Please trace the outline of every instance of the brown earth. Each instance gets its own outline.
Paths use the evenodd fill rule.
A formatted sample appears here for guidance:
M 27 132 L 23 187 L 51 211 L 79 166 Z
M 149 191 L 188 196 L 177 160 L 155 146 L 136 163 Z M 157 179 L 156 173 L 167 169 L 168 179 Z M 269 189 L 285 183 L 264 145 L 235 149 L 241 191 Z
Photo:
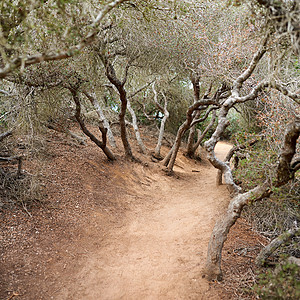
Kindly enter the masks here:
M 225 186 L 215 187 L 216 170 L 204 160 L 200 162 L 188 159 L 180 154 L 175 166 L 175 176 L 169 177 L 162 172 L 159 166 L 150 160 L 142 164 L 130 163 L 119 157 L 117 162 L 109 163 L 95 145 L 76 146 L 57 133 L 53 133 L 47 141 L 48 155 L 42 166 L 33 161 L 27 163 L 27 168 L 38 169 L 46 185 L 47 201 L 43 207 L 33 209 L 28 213 L 23 210 L 5 211 L 1 213 L 0 299 L 238 299 L 240 274 L 249 272 L 253 280 L 253 270 L 249 271 L 249 262 L 254 260 L 253 252 L 260 250 L 257 244 L 258 238 L 243 220 L 233 229 L 234 235 L 230 237 L 224 252 L 224 265 L 225 277 L 230 278 L 235 275 L 233 282 L 217 283 L 209 283 L 201 277 L 201 270 L 204 265 L 209 237 L 216 219 L 228 205 L 229 197 Z M 225 143 L 218 143 L 216 152 L 219 157 L 223 158 L 231 147 Z M 246 255 L 240 254 L 236 249 L 246 249 Z M 244 279 L 250 281 L 247 274 Z

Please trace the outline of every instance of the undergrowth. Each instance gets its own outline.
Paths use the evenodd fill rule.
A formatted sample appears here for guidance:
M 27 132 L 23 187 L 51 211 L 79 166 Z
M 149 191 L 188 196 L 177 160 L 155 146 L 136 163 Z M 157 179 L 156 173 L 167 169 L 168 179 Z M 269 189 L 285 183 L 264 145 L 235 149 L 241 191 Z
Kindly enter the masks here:
M 300 299 L 300 267 L 297 265 L 284 260 L 284 261 L 277 265 L 274 270 L 270 269 L 266 270 L 266 272 L 259 274 L 257 283 L 254 285 L 253 290 L 261 299 L 284 299 L 289 300 Z
M 281 188 L 273 187 L 271 197 L 252 203 L 245 207 L 243 211 L 243 216 L 253 227 L 256 231 L 264 236 L 270 241 L 290 229 L 296 227 L 300 227 L 300 172 L 297 172 L 293 180 Z M 239 152 L 239 163 L 238 167 L 234 172 L 234 178 L 240 185 L 244 191 L 251 189 L 268 179 L 274 178 L 278 156 L 278 151 L 269 147 L 266 141 L 260 139 L 253 146 L 249 146 Z M 253 290 L 257 295 L 263 299 L 300 299 L 299 283 L 298 285 L 296 278 L 299 280 L 299 266 L 293 266 L 287 263 L 281 264 L 274 270 L 270 268 L 266 269 L 261 269 L 261 274 L 258 275 L 256 284 Z M 271 256 L 271 261 L 277 263 L 282 255 L 300 257 L 300 237 L 295 236 L 292 240 L 278 248 Z M 240 144 L 247 144 L 247 140 L 258 137 L 251 135 L 236 140 Z
M 0 210 L 16 207 L 20 207 L 26 210 L 30 208 L 38 203 L 42 200 L 42 196 L 40 183 L 39 179 L 35 176 L 30 174 L 24 173 L 20 175 L 17 175 L 16 171 L 8 168 L 0 168 L 0 178 L 1 190 L 0 188 L 1 205 Z
M 19 207 L 23 209 L 30 214 L 27 210 L 42 203 L 43 198 L 43 194 L 41 180 L 39 177 L 38 172 L 31 173 L 23 169 L 23 162 L 21 166 L 21 172 L 19 172 L 17 164 L 13 161 L 6 162 L 4 160 L 0 165 L 0 210 L 11 209 Z M 42 148 L 39 141 L 30 140 L 30 143 L 26 142 L 25 138 L 22 140 L 15 137 L 5 140 L 7 141 L 1 143 L 0 155 L 4 157 L 20 156 L 24 159 L 38 158 L 39 153 Z M 36 147 L 38 143 L 40 147 Z

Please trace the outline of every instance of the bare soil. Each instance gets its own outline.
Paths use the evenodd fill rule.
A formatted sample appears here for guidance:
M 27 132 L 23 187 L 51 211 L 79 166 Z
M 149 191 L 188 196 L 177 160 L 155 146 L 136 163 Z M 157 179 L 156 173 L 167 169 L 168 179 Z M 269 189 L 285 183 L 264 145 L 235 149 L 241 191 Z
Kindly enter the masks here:
M 44 182 L 47 195 L 45 204 L 41 207 L 30 210 L 29 214 L 23 210 L 6 210 L 1 213 L 0 299 L 239 299 L 238 290 L 239 280 L 225 283 L 208 283 L 200 274 L 204 265 L 209 238 L 215 221 L 227 207 L 229 196 L 225 186 L 215 187 L 216 170 L 205 160 L 201 162 L 188 159 L 180 153 L 176 163 L 174 176 L 166 176 L 159 166 L 149 160 L 142 164 L 127 162 L 121 157 L 114 163 L 108 162 L 98 148 L 90 143 L 86 146 L 76 146 L 59 133 L 53 133 L 47 141 L 49 154 L 42 165 L 35 165 L 35 161 L 28 162 L 27 167 L 35 170 L 39 169 Z M 245 271 L 253 277 L 253 270 L 249 271 L 249 263 L 253 261 L 255 252 L 259 251 L 258 238 L 248 225 L 243 221 L 233 229 L 234 235 L 230 237 L 225 249 L 224 260 L 225 277 L 230 278 L 233 270 L 235 278 Z M 216 151 L 219 157 L 224 157 L 230 148 L 229 144 L 219 142 Z M 242 240 L 242 248 L 236 235 Z M 237 271 L 237 261 L 240 267 Z M 253 242 L 253 247 L 248 246 Z

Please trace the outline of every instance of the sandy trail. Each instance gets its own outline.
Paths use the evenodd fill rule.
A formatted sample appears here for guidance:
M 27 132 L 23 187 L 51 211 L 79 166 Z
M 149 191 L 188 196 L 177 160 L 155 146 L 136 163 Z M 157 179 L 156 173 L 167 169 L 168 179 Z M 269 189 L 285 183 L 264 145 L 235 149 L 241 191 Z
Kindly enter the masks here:
M 180 178 L 165 176 L 139 166 L 137 172 L 140 178 L 135 178 L 131 185 L 131 193 L 124 195 L 130 203 L 136 203 L 127 215 L 122 226 L 111 231 L 105 239 L 101 248 L 88 254 L 78 274 L 74 274 L 70 281 L 55 295 L 54 299 L 220 299 L 216 291 L 212 290 L 207 282 L 201 278 L 201 270 L 204 265 L 209 237 L 215 220 L 226 206 L 229 198 L 225 186 L 215 187 L 216 170 L 209 165 L 203 166 L 190 161 L 181 155 L 176 164 L 175 170 Z M 223 158 L 230 149 L 230 145 L 223 143 L 218 143 L 216 150 L 217 156 Z

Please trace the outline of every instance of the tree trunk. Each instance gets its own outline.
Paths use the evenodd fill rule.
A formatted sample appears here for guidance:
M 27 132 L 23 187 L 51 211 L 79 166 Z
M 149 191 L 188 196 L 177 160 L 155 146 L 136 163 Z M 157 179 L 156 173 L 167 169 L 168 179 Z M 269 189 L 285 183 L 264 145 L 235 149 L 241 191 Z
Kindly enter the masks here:
M 206 265 L 204 269 L 204 274 L 209 281 L 214 279 L 221 280 L 222 278 L 221 263 L 221 254 L 224 242 L 226 241 L 229 230 L 240 216 L 241 213 L 244 206 L 251 202 L 257 201 L 270 196 L 272 192 L 272 186 L 276 186 L 279 187 L 287 183 L 292 177 L 290 173 L 291 171 L 290 165 L 293 157 L 296 151 L 296 143 L 300 133 L 300 118 L 296 117 L 294 122 L 290 124 L 287 128 L 281 153 L 277 169 L 277 180 L 272 184 L 273 179 L 266 180 L 262 185 L 258 186 L 247 192 L 242 194 L 238 194 L 232 199 L 224 216 L 217 221 L 212 233 L 209 243 Z
M 213 166 L 221 171 L 224 175 L 224 179 L 226 184 L 229 191 L 232 196 L 236 195 L 240 192 L 241 188 L 235 184 L 233 178 L 230 166 L 228 162 L 224 162 L 217 158 L 215 154 L 215 147 L 226 127 L 229 126 L 229 122 L 227 119 L 227 115 L 235 100 L 233 97 L 229 97 L 223 105 L 219 113 L 218 124 L 213 134 L 209 140 L 204 143 L 204 146 L 206 150 L 208 155 L 207 154 L 208 159 Z
M 126 157 L 130 158 L 131 159 L 135 159 L 133 156 L 132 152 L 131 147 L 128 140 L 126 125 L 125 116 L 127 108 L 127 94 L 125 89 L 124 86 L 126 82 L 127 78 L 127 74 L 128 68 L 126 68 L 125 76 L 122 82 L 117 78 L 115 70 L 112 64 L 108 59 L 108 58 L 103 55 L 99 54 L 100 57 L 104 65 L 105 69 L 106 75 L 109 80 L 116 88 L 119 94 L 121 105 L 121 107 L 119 115 L 119 120 L 121 131 L 121 138 L 123 145 Z
M 162 161 L 162 165 L 166 167 L 167 167 L 168 164 L 172 155 L 173 150 L 174 152 L 175 142 L 172 147 L 169 151 L 168 153 Z
M 99 103 L 97 100 L 96 96 L 94 95 L 89 94 L 86 90 L 83 90 L 82 93 L 88 98 L 95 109 L 99 117 L 100 122 L 104 125 L 102 126 L 107 129 L 107 135 L 109 143 L 113 148 L 116 148 L 116 142 L 112 132 L 108 121 L 105 116 Z
M 195 155 L 194 144 L 195 144 L 194 142 L 196 130 L 196 126 L 195 125 L 190 128 L 189 133 L 187 144 L 187 146 L 186 155 L 191 158 L 193 158 Z M 200 115 L 198 114 L 200 113 L 196 114 L 196 118 Z
M 197 140 L 196 143 L 192 144 L 192 146 L 188 147 L 187 152 L 187 156 L 191 157 L 191 158 L 195 157 L 195 154 L 198 148 L 205 137 L 207 133 L 213 126 L 215 122 L 216 118 L 216 111 L 214 110 L 212 114 L 212 118 L 210 122 L 201 135 L 199 135 Z
M 169 116 L 169 112 L 167 111 L 165 111 L 163 119 L 161 121 L 159 133 L 159 135 L 158 139 L 157 144 L 154 151 L 154 156 L 159 159 L 161 158 L 160 149 L 161 151 L 162 142 L 164 134 L 165 126 L 165 124 Z
M 187 156 L 191 157 L 192 158 L 195 152 L 194 150 L 193 152 L 194 145 L 194 141 L 196 129 L 196 127 L 195 125 L 190 128 L 187 145 L 187 150 L 186 152 Z M 200 86 L 199 81 L 200 77 L 196 75 L 192 74 L 191 77 L 191 81 L 193 86 L 194 98 L 194 103 L 196 103 L 200 98 Z M 197 111 L 195 114 L 194 118 L 196 119 L 200 117 L 200 111 Z
M 161 159 L 161 155 L 160 152 L 162 144 L 163 136 L 164 136 L 165 124 L 169 116 L 169 111 L 167 110 L 167 106 L 168 102 L 166 97 L 163 92 L 162 94 L 164 98 L 164 107 L 161 106 L 158 101 L 157 93 L 155 89 L 154 83 L 152 87 L 153 87 L 154 97 L 156 105 L 158 108 L 164 115 L 163 119 L 161 121 L 160 127 L 158 140 L 154 152 L 154 157 Z
M 141 138 L 139 130 L 137 123 L 137 118 L 135 113 L 133 109 L 129 100 L 127 98 L 127 108 L 130 114 L 131 114 L 132 120 L 132 125 L 135 133 L 136 139 L 138 143 L 141 153 L 146 154 L 147 152 L 147 150 Z
M 209 99 L 203 99 L 196 102 L 188 108 L 186 115 L 186 119 L 184 123 L 178 129 L 174 144 L 168 155 L 169 160 L 168 162 L 166 171 L 170 174 L 173 172 L 173 169 L 178 152 L 181 144 L 182 138 L 186 131 L 190 128 L 195 116 L 194 111 L 198 110 L 200 106 L 205 107 L 206 107 L 212 104 L 216 104 L 218 102 L 217 101 L 214 96 L 213 98 Z M 207 118 L 209 111 L 207 111 L 207 112 L 203 118 L 196 121 L 199 122 Z M 163 159 L 163 164 L 166 165 L 167 159 Z
M 182 138 L 184 134 L 187 130 L 189 127 L 188 121 L 185 121 L 180 127 L 178 130 L 175 140 L 174 145 L 172 148 L 172 150 L 169 162 L 168 163 L 166 171 L 170 174 L 173 172 L 173 169 L 178 152 L 181 144 Z
M 125 117 L 127 106 L 127 104 L 126 91 L 122 88 L 120 91 L 121 109 L 119 115 L 119 119 L 121 131 L 121 138 L 124 148 L 126 157 L 132 159 L 134 158 L 133 155 L 130 144 L 128 140 L 126 125 Z
M 283 244 L 290 240 L 295 236 L 299 234 L 300 234 L 300 229 L 298 228 L 293 228 L 282 234 L 270 242 L 266 247 L 262 249 L 256 259 L 255 263 L 259 266 L 263 266 L 265 263 L 268 257 L 272 255 L 273 252 Z
M 221 170 L 218 170 L 217 176 L 216 179 L 216 185 L 218 186 L 222 185 L 222 175 L 223 175 Z
M 227 236 L 231 227 L 235 224 L 236 220 L 240 217 L 243 207 L 250 201 L 255 201 L 267 196 L 271 193 L 268 189 L 270 183 L 266 183 L 261 186 L 255 188 L 246 193 L 235 196 L 231 201 L 226 212 L 216 223 L 213 230 L 209 243 L 206 264 L 203 272 L 205 277 L 209 280 L 222 280 L 221 260 L 222 256 L 222 251 L 224 243 L 227 239 Z
M 109 160 L 115 160 L 115 156 L 114 155 L 107 146 L 106 141 L 106 139 L 107 129 L 101 126 L 99 126 L 99 128 L 102 134 L 102 142 L 95 137 L 86 127 L 84 122 L 81 117 L 81 106 L 80 101 L 78 95 L 78 91 L 74 89 L 70 88 L 70 92 L 72 93 L 73 99 L 76 105 L 76 112 L 75 116 L 82 130 L 97 146 L 101 148 L 104 153 Z

